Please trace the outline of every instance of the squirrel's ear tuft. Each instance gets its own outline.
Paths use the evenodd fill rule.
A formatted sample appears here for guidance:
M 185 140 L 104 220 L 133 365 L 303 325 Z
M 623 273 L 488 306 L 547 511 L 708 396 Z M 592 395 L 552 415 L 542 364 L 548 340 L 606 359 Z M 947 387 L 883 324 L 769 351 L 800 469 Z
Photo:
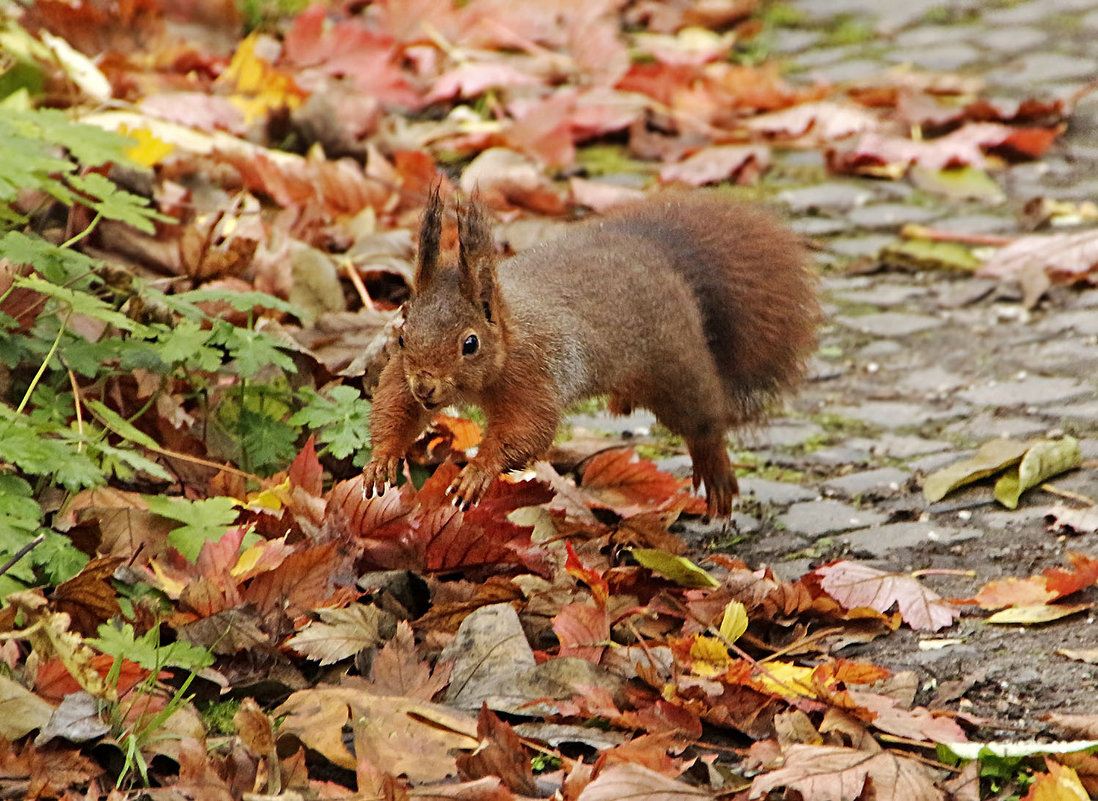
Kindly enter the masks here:
M 466 296 L 482 305 L 488 322 L 496 322 L 499 300 L 496 273 L 496 252 L 493 236 L 485 214 L 475 192 L 470 201 L 464 204 L 458 216 L 461 278 L 462 289 Z
M 440 197 L 440 183 L 435 184 L 430 193 L 421 220 L 416 268 L 413 281 L 415 292 L 421 292 L 433 278 L 438 261 L 443 207 Z

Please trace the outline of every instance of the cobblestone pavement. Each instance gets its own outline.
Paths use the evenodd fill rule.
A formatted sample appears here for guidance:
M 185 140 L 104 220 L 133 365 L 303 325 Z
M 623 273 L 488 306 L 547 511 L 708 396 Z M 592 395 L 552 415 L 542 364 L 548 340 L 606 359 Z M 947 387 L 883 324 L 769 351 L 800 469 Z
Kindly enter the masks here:
M 776 201 L 785 206 L 799 231 L 819 242 L 827 317 L 813 379 L 784 416 L 748 440 L 749 451 L 767 465 L 769 478 L 745 478 L 736 540 L 696 525 L 698 539 L 793 579 L 813 565 L 835 558 L 853 558 L 891 570 L 949 569 L 924 580 L 947 597 L 968 597 L 991 577 L 1027 575 L 1063 563 L 1067 550 L 1098 555 L 1098 534 L 1066 539 L 1049 531 L 1044 516 L 1057 497 L 1032 490 L 1014 512 L 994 504 L 989 486 L 976 486 L 929 505 L 919 490 L 925 473 L 963 457 L 988 438 L 1067 432 L 1079 438 L 1085 459 L 1098 460 L 1098 290 L 1056 289 L 1033 311 L 1022 308 L 1018 289 L 992 281 L 933 272 L 855 274 L 848 266 L 860 258 L 869 264 L 907 221 L 968 233 L 1020 234 L 1020 209 L 1029 198 L 1094 199 L 1098 190 L 1098 93 L 1080 100 L 1065 138 L 1040 162 L 1016 165 L 996 174 L 1004 202 L 950 202 L 921 193 L 908 183 L 834 178 L 804 184 L 803 174 L 825 175 L 820 152 L 789 154 L 775 166 Z M 1016 3 L 940 2 L 925 0 L 795 0 L 809 24 L 780 31 L 772 43 L 798 79 L 862 82 L 897 64 L 985 77 L 994 97 L 1069 97 L 1098 75 L 1098 0 L 1030 0 Z M 1092 712 L 1098 686 L 1098 669 L 1060 656 L 1056 649 L 1098 647 L 1094 614 L 1031 629 L 988 626 L 973 614 L 939 636 L 903 631 L 875 643 L 845 648 L 842 655 L 918 671 L 923 680 L 923 702 L 933 704 L 964 687 L 962 708 L 991 723 L 986 732 L 999 737 L 1041 735 L 1043 711 Z M 1053 480 L 1058 488 L 1098 499 L 1098 471 L 1092 465 Z M 624 429 L 650 424 L 644 415 L 616 421 L 577 417 L 576 427 Z M 927 649 L 925 641 L 945 637 L 959 640 L 949 648 Z M 665 465 L 685 472 L 686 458 L 672 458 Z

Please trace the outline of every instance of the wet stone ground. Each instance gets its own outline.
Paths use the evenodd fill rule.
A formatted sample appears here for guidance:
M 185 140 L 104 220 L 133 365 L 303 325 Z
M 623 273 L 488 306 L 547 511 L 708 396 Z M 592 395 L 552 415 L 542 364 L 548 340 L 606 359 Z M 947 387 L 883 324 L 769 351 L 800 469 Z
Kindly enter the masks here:
M 953 202 L 922 193 L 907 183 L 835 178 L 797 182 L 806 172 L 824 176 L 821 153 L 780 155 L 771 179 L 776 201 L 798 230 L 818 244 L 827 319 L 809 384 L 770 425 L 744 438 L 745 459 L 756 463 L 741 480 L 743 495 L 734 533 L 690 523 L 687 532 L 699 546 L 725 551 L 791 579 L 829 559 L 850 557 L 890 571 L 949 570 L 923 579 L 945 597 L 969 597 L 991 578 L 1028 575 L 1065 563 L 1068 550 L 1098 555 L 1098 534 L 1065 537 L 1050 531 L 1044 515 L 1058 497 L 1032 490 L 1012 512 L 994 503 L 989 484 L 976 485 L 930 505 L 919 490 L 925 474 L 970 454 L 981 442 L 1000 436 L 1022 438 L 1066 432 L 1078 437 L 1089 465 L 1052 480 L 1062 490 L 1098 500 L 1098 290 L 1056 288 L 1034 310 L 1023 309 L 1017 288 L 997 282 L 937 272 L 866 271 L 882 246 L 895 242 L 901 224 L 916 222 L 965 233 L 1020 234 L 1021 205 L 1035 196 L 1080 201 L 1098 196 L 1098 93 L 1080 100 L 1066 136 L 1041 162 L 1016 165 L 996 174 L 1001 200 Z M 1098 0 L 1033 0 L 1005 3 L 904 0 L 795 0 L 804 24 L 780 31 L 771 43 L 796 80 L 865 81 L 898 64 L 986 78 L 993 97 L 1069 97 L 1098 75 Z M 1040 717 L 1046 712 L 1091 713 L 1098 693 L 1098 668 L 1060 656 L 1057 649 L 1098 647 L 1096 615 L 1084 613 L 1040 628 L 988 626 L 970 606 L 953 628 L 937 634 L 902 631 L 871 643 L 848 646 L 839 653 L 920 675 L 921 703 L 959 708 L 986 724 L 976 735 L 1005 739 L 1056 735 Z M 627 419 L 577 415 L 573 430 L 645 434 L 653 419 L 640 413 Z M 687 475 L 690 462 L 682 456 L 663 459 L 663 465 Z M 926 647 L 945 638 L 956 641 L 945 648 Z M 1079 601 L 1098 601 L 1091 589 Z

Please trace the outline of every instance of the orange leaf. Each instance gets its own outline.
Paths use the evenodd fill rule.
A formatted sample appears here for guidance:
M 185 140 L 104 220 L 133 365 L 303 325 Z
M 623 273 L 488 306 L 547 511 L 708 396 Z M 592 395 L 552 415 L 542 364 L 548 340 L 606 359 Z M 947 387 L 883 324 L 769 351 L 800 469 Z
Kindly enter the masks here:
M 686 496 L 685 489 L 687 482 L 660 471 L 653 462 L 638 458 L 630 448 L 617 448 L 601 452 L 592 457 L 585 466 L 580 485 L 588 504 L 593 507 L 610 509 L 624 517 L 647 511 L 669 507 L 680 498 Z

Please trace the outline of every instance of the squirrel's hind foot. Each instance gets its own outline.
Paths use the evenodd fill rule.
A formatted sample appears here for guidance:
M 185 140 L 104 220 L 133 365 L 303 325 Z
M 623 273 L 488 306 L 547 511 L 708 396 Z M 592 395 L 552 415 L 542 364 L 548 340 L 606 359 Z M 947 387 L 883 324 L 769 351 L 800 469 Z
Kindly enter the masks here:
M 734 501 L 739 494 L 738 483 L 726 450 L 723 432 L 721 434 L 701 437 L 687 438 L 686 442 L 693 466 L 693 483 L 695 490 L 703 483 L 705 487 L 707 508 L 706 517 L 711 520 L 730 519 Z

